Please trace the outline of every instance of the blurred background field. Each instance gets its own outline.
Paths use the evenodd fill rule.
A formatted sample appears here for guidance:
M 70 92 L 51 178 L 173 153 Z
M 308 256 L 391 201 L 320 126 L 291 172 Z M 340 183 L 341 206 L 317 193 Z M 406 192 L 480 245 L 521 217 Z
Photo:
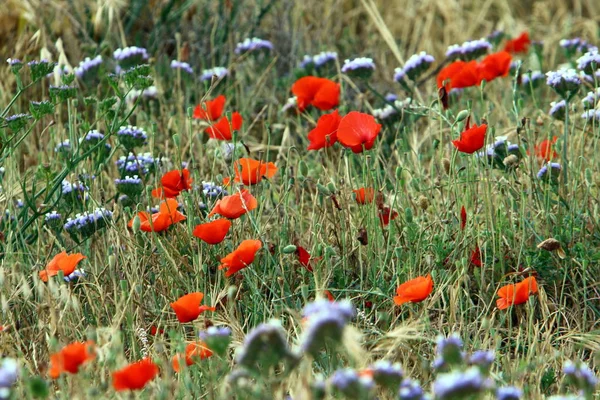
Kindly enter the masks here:
M 234 231 L 231 242 L 221 250 L 200 245 L 190 232 L 204 214 L 194 208 L 203 198 L 192 190 L 185 199 L 188 221 L 162 235 L 135 234 L 125 226 L 135 211 L 158 203 L 149 196 L 128 209 L 116 201 L 114 161 L 85 160 L 68 172 L 69 179 L 95 173 L 88 205 L 105 206 L 115 213 L 114 223 L 92 239 L 77 244 L 45 227 L 41 218 L 22 228 L 30 213 L 3 229 L 0 324 L 12 327 L 0 335 L 0 353 L 21 360 L 27 378 L 47 375 L 49 354 L 69 342 L 91 337 L 99 344 L 99 363 L 111 370 L 148 353 L 166 363 L 196 331 L 213 324 L 230 326 L 236 347 L 251 328 L 271 318 L 280 318 L 291 342 L 299 338 L 302 326 L 299 310 L 327 290 L 337 299 L 350 298 L 359 312 L 345 343 L 346 353 L 333 360 L 324 357 L 281 380 L 279 372 L 247 392 L 258 398 L 307 399 L 314 372 L 329 376 L 336 365 L 363 367 L 379 357 L 401 362 L 407 373 L 427 385 L 434 379 L 430 358 L 437 334 L 459 333 L 468 349 L 496 350 L 495 380 L 524 388 L 527 400 L 540 398 L 563 389 L 559 372 L 565 359 L 582 359 L 596 370 L 600 348 L 600 292 L 597 279 L 600 268 L 598 127 L 581 124 L 579 103 L 573 106 L 572 181 L 553 192 L 534 179 L 540 165 L 530 156 L 512 173 L 482 167 L 473 159 L 457 156 L 450 142 L 457 132 L 440 116 L 434 73 L 449 46 L 502 30 L 511 38 L 528 31 L 533 41 L 544 41 L 541 58 L 532 51 L 521 57 L 525 69 L 550 71 L 568 63 L 559 45 L 560 39 L 580 37 L 596 45 L 600 42 L 600 5 L 597 1 L 437 0 L 405 1 L 375 0 L 0 0 L 0 58 L 46 59 L 71 68 L 95 54 L 111 60 L 115 49 L 136 45 L 148 49 L 158 100 L 139 104 L 127 122 L 152 132 L 152 141 L 142 150 L 171 159 L 172 165 L 188 160 L 196 183 L 229 176 L 232 168 L 189 116 L 192 108 L 204 100 L 225 93 L 229 110 L 239 110 L 245 118 L 242 140 L 251 157 L 276 162 L 278 176 L 253 190 L 261 206 Z M 340 65 L 345 58 L 372 57 L 377 67 L 368 84 L 335 72 L 332 78 L 342 83 L 342 110 L 371 112 L 382 105 L 381 95 L 391 92 L 408 97 L 393 80 L 394 69 L 422 50 L 438 60 L 414 93 L 419 118 L 413 124 L 386 126 L 376 149 L 363 158 L 341 152 L 306 152 L 306 136 L 319 114 L 291 115 L 282 112 L 304 55 L 336 50 Z M 95 97 L 99 103 L 113 94 L 105 80 L 96 86 L 81 85 L 78 102 L 58 105 L 55 114 L 38 123 L 22 144 L 5 153 L 0 211 L 14 210 L 17 201 L 51 181 L 64 166 L 53 150 L 63 139 L 83 136 L 88 129 L 111 129 L 98 107 L 85 107 L 84 97 Z M 560 100 L 545 86 L 532 96 L 521 91 L 512 76 L 471 92 L 451 107 L 451 116 L 468 107 L 477 121 L 485 118 L 492 128 L 486 143 L 505 134 L 529 155 L 535 143 L 563 132 L 564 124 L 547 116 L 551 102 Z M 178 377 L 170 373 L 139 397 L 151 398 L 228 398 L 230 392 L 220 388 L 233 357 Z M 79 286 L 44 285 L 36 275 L 54 254 L 63 249 L 86 254 L 88 277 Z M 48 384 L 58 398 L 102 398 L 111 385 L 107 371 L 93 366 L 79 375 Z M 219 258 L 253 235 L 264 240 L 259 265 L 227 281 L 216 268 Z M 527 305 L 504 313 L 495 308 L 497 287 L 529 275 L 537 276 L 541 290 Z M 218 310 L 186 328 L 177 323 L 168 303 L 196 289 Z M 391 300 L 399 283 L 432 271 L 436 287 L 428 302 L 398 309 Z M 387 230 L 381 228 L 376 209 L 356 208 L 351 189 L 370 185 L 385 192 L 385 202 L 400 213 Z M 216 87 L 185 79 L 168 67 L 172 59 L 187 62 L 197 71 L 225 65 L 234 77 Z M 271 40 L 275 50 L 264 58 L 241 57 L 234 52 L 236 44 L 251 36 Z M 322 259 L 313 275 L 282 249 L 299 243 Z M 18 90 L 15 76 L 3 65 L 0 69 L 0 112 Z M 49 97 L 46 85 L 37 85 L 16 100 L 9 114 L 27 111 L 29 102 Z M 566 256 L 540 250 L 535 246 L 550 237 L 562 243 Z M 484 268 L 474 268 L 468 261 L 475 246 L 482 249 Z M 151 326 L 165 328 L 169 333 L 162 338 L 146 337 Z M 19 385 L 15 399 L 32 395 L 31 387 Z M 468 210 L 467 228 L 460 229 L 460 206 Z M 357 239 L 362 229 L 369 234 L 368 245 Z M 161 175 L 157 172 L 148 185 L 157 185 Z M 33 208 L 46 206 L 38 199 Z

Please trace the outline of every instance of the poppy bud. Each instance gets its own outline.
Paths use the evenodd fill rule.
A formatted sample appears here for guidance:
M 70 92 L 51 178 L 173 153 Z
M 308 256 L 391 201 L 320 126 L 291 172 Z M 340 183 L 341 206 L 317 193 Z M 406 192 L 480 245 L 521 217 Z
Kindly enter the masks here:
M 333 194 L 337 192 L 337 189 L 334 183 L 333 182 L 329 182 L 327 186 L 327 187 L 331 194 Z
M 191 119 L 194 113 L 194 108 L 192 107 L 188 107 L 186 110 L 186 114 L 189 120 L 190 119 Z
M 110 254 L 108 258 L 108 262 L 109 266 L 111 269 L 115 267 L 116 263 L 116 258 L 114 254 Z M 139 217 L 138 220 L 139 222 Z M 139 230 L 139 225 L 138 228 Z
M 403 170 L 401 166 L 399 166 L 396 168 L 395 175 L 396 179 L 398 179 L 398 180 L 402 178 L 402 172 Z
M 408 206 L 405 210 L 405 218 L 407 223 L 412 223 L 413 221 L 413 213 L 411 208 L 409 207 Z
M 180 138 L 179 134 L 174 134 L 172 137 L 174 143 L 178 148 L 180 145 Z
M 297 248 L 295 245 L 291 244 L 286 246 L 285 246 L 282 251 L 285 254 L 292 254 L 296 252 Z
M 321 184 L 317 184 L 317 189 L 320 194 L 324 196 L 328 196 L 331 195 L 331 194 L 328 189 L 328 188 Z
M 140 231 L 141 221 L 139 217 L 139 216 L 136 215 L 133 220 L 132 229 L 133 233 L 136 234 Z
M 301 160 L 298 165 L 298 170 L 300 175 L 304 176 L 308 176 L 309 170 L 307 164 L 302 160 Z
M 543 126 L 544 122 L 543 118 L 540 116 L 538 116 L 536 120 L 536 124 L 539 126 Z
M 456 122 L 460 122 L 467 118 L 468 117 L 470 113 L 469 110 L 462 110 L 457 114 L 456 118 Z

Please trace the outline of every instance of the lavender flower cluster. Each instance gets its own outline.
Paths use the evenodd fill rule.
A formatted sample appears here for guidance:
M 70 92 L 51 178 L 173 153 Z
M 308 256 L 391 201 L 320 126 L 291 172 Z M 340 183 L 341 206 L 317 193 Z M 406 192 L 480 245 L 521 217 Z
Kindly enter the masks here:
M 142 193 L 143 189 L 143 183 L 141 179 L 136 175 L 131 176 L 125 176 L 125 178 L 119 179 L 120 178 L 115 179 L 115 184 L 117 188 L 118 192 L 126 195 L 130 197 L 134 197 Z
M 194 73 L 192 68 L 189 63 L 175 60 L 172 60 L 170 64 L 170 68 L 176 70 L 181 70 L 191 75 L 195 74 Z
M 278 364 L 283 361 L 288 361 L 293 362 L 297 360 L 297 355 L 290 350 L 286 338 L 286 333 L 278 320 L 273 320 L 259 325 L 247 334 L 242 345 L 238 350 L 236 361 L 239 366 L 251 370 L 266 370 L 270 367 Z
M 584 111 L 581 116 L 581 118 L 591 123 L 593 122 L 598 123 L 600 122 L 600 109 L 591 109 Z
M 566 112 L 566 103 L 565 99 L 557 102 L 551 102 L 551 106 L 549 111 L 549 115 L 555 119 L 560 120 L 565 120 Z
M 217 354 L 222 355 L 226 353 L 228 348 L 231 341 L 231 329 L 227 327 L 223 326 L 211 326 L 206 330 L 199 333 L 199 337 L 211 350 Z
M 128 156 L 121 156 L 115 163 L 118 169 L 124 171 L 124 173 L 143 175 L 147 174 L 154 171 L 156 165 L 156 161 L 149 152 L 144 153 L 140 153 L 136 155 L 130 152 Z
M 75 218 L 68 218 L 63 228 L 70 234 L 74 236 L 78 236 L 83 239 L 92 236 L 95 232 L 104 228 L 112 219 L 113 214 L 112 211 L 102 208 L 97 208 L 92 212 L 85 212 L 81 214 L 76 214 Z
M 341 69 L 341 72 L 353 77 L 367 78 L 371 76 L 376 67 L 374 62 L 372 58 L 362 57 L 351 59 L 346 59 Z
M 323 51 L 313 56 L 307 55 L 304 56 L 302 62 L 301 60 L 300 67 L 303 68 L 314 67 L 318 69 L 323 67 L 327 65 L 333 64 L 338 58 L 337 52 L 327 51 Z
M 58 230 L 63 225 L 62 222 L 62 215 L 56 211 L 53 211 L 45 215 L 44 221 L 47 226 L 51 229 L 54 230 Z
M 521 76 L 521 85 L 527 88 L 537 88 L 541 82 L 543 82 L 545 76 L 544 75 L 541 71 L 531 71 L 527 73 L 526 73 Z
M 565 99 L 568 100 L 576 94 L 581 84 L 581 80 L 575 69 L 563 69 L 556 71 L 551 71 L 546 73 L 547 78 L 546 83 L 561 96 Z
M 306 319 L 306 325 L 303 338 L 301 342 L 301 350 L 316 357 L 321 349 L 328 345 L 336 345 L 341 341 L 347 323 L 355 317 L 356 311 L 354 307 L 349 301 L 345 300 L 337 302 L 331 302 L 325 299 L 321 299 L 307 305 L 303 310 L 303 315 Z
M 406 78 L 413 80 L 417 78 L 431 66 L 435 61 L 434 57 L 423 51 L 421 53 L 415 54 L 410 57 L 402 68 L 395 68 L 394 80 L 397 82 L 403 81 Z
M 10 390 L 12 386 L 16 383 L 19 377 L 19 367 L 17 361 L 11 358 L 4 358 L 0 364 L 0 399 L 9 399 L 11 394 L 10 395 Z
M 587 75 L 593 75 L 600 67 L 600 54 L 598 53 L 598 49 L 594 49 L 585 53 L 584 55 L 577 60 L 577 68 L 583 72 Z
M 404 110 L 413 107 L 412 103 L 412 99 L 409 97 L 404 100 L 395 100 L 389 101 L 393 104 L 385 104 L 382 108 L 374 109 L 372 115 L 376 118 L 384 122 L 389 123 L 394 123 L 399 121 L 403 119 L 404 115 Z
M 537 178 L 545 182 L 553 183 L 553 184 L 557 183 L 560 175 L 561 169 L 561 164 L 554 162 L 543 165 L 537 174 Z
M 457 44 L 449 46 L 445 54 L 448 59 L 453 60 L 460 59 L 466 61 L 473 60 L 481 56 L 486 54 L 492 47 L 491 43 L 484 39 L 477 40 L 467 41 L 460 45 Z
M 254 37 L 255 38 L 248 38 L 241 42 L 237 44 L 235 50 L 235 54 L 241 54 L 249 52 L 264 51 L 270 51 L 274 48 L 273 44 L 269 41 Z
M 564 49 L 568 56 L 569 56 L 577 52 L 583 53 L 594 50 L 597 50 L 597 47 L 592 45 L 585 40 L 578 38 L 571 39 L 562 39 L 558 44 Z
M 113 58 L 118 62 L 117 74 L 132 67 L 142 64 L 150 59 L 147 49 L 135 46 L 131 46 L 122 49 L 120 48 L 114 51 Z
M 203 82 L 206 81 L 211 81 L 215 76 L 216 80 L 220 80 L 228 76 L 229 72 L 228 72 L 227 68 L 221 67 L 213 67 L 215 68 L 207 69 L 203 70 L 200 75 L 199 80 Z
M 80 79 L 85 80 L 88 76 L 92 77 L 96 74 L 103 61 L 101 54 L 92 59 L 87 57 L 82 61 L 79 64 L 74 70 L 75 75 Z
M 582 102 L 584 109 L 591 109 L 595 108 L 597 104 L 600 99 L 600 88 L 597 88 L 593 91 L 588 92 L 586 96 L 582 99 Z
M 476 153 L 476 157 L 483 161 L 494 168 L 503 169 L 512 169 L 516 167 L 522 158 L 521 150 L 519 145 L 511 143 L 506 137 L 497 137 L 494 143 L 490 145 L 488 145 L 484 151 Z
M 136 126 L 129 125 L 127 126 L 122 126 L 117 132 L 117 137 L 119 138 L 119 142 L 128 150 L 132 150 L 137 147 L 142 146 L 147 143 L 148 136 L 145 130 Z
M 62 142 L 58 143 L 54 149 L 55 152 L 64 154 L 69 153 L 72 149 L 72 147 L 69 139 L 67 139 Z

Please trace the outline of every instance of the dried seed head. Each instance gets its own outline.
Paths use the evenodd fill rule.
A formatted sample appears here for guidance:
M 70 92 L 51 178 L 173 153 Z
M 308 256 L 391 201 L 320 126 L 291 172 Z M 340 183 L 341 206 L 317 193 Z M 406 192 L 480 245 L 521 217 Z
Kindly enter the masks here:
M 360 228 L 359 231 L 359 233 L 357 238 L 360 243 L 364 246 L 368 245 L 368 237 L 367 230 L 364 228 Z
M 422 195 L 422 196 L 419 197 L 417 201 L 419 206 L 423 211 L 427 210 L 430 204 L 428 198 Z
M 519 163 L 519 159 L 516 155 L 512 154 L 511 154 L 504 158 L 503 163 L 507 168 L 515 168 Z
M 446 174 L 450 174 L 451 165 L 451 161 L 449 159 L 445 158 L 443 158 L 442 161 L 442 165 Z
M 547 251 L 553 251 L 557 250 L 561 248 L 561 245 L 559 241 L 553 238 L 548 238 L 537 245 L 538 250 L 539 249 L 543 249 Z

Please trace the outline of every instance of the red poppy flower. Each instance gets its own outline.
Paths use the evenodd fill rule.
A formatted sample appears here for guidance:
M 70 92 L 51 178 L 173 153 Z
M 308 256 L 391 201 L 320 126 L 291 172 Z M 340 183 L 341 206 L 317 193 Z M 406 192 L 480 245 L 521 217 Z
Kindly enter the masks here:
M 254 261 L 256 252 L 262 247 L 262 242 L 259 240 L 244 240 L 238 247 L 236 250 L 221 259 L 221 264 L 218 269 L 226 269 L 225 276 L 229 277 L 235 273 L 251 264 Z
M 50 365 L 49 376 L 53 379 L 58 378 L 62 373 L 67 372 L 72 374 L 76 374 L 81 366 L 88 361 L 93 360 L 96 356 L 94 349 L 95 345 L 93 341 L 88 341 L 86 342 L 74 342 L 62 348 L 59 352 L 55 353 L 50 356 Z
M 352 190 L 355 194 L 355 199 L 357 203 L 362 205 L 372 203 L 374 199 L 375 195 L 375 190 L 372 188 L 366 188 L 361 188 Z
M 472 264 L 477 267 L 482 267 L 481 252 L 479 247 L 478 246 L 475 248 L 476 249 L 472 251 L 470 259 L 471 264 Z
M 292 86 L 291 92 L 297 97 L 297 102 L 299 111 L 303 111 L 307 106 L 312 105 L 321 110 L 328 110 L 334 108 L 339 104 L 340 88 L 339 84 L 325 78 L 311 76 L 307 76 L 297 80 Z
M 505 45 L 503 50 L 507 52 L 514 53 L 526 53 L 528 50 L 531 43 L 528 32 L 523 32 L 521 35 L 514 39 L 508 41 Z
M 315 128 L 309 132 L 308 137 L 310 143 L 307 149 L 310 150 L 317 150 L 331 146 L 337 142 L 337 131 L 342 118 L 339 114 L 338 110 L 336 110 L 329 114 L 325 114 L 320 117 Z
M 439 73 L 437 77 L 437 82 L 438 88 L 444 87 L 448 93 L 452 89 L 466 88 L 479 85 L 481 81 L 479 78 L 478 67 L 477 61 L 473 60 L 468 62 L 462 61 L 456 61 L 443 68 Z
M 491 54 L 485 57 L 477 67 L 479 81 L 485 80 L 489 82 L 498 77 L 503 77 L 509 74 L 512 57 L 510 53 L 504 51 Z
M 232 139 L 232 132 L 241 129 L 243 118 L 239 112 L 233 112 L 231 118 L 231 124 L 229 120 L 226 116 L 219 119 L 216 123 L 211 126 L 206 128 L 205 131 L 211 139 L 223 140 L 228 141 Z
M 231 221 L 225 218 L 221 218 L 207 223 L 200 224 L 195 227 L 193 231 L 193 236 L 194 236 L 209 244 L 215 245 L 222 242 L 227 234 L 231 226 Z
M 460 139 L 452 141 L 453 145 L 461 152 L 471 154 L 481 149 L 484 145 L 485 141 L 485 137 L 487 129 L 487 125 L 485 124 L 478 126 L 475 123 L 471 128 L 470 123 L 470 117 L 468 116 L 466 124 L 465 129 L 461 134 Z
M 119 370 L 112 373 L 113 387 L 116 391 L 135 390 L 140 390 L 149 382 L 157 376 L 159 372 L 158 366 L 149 358 L 142 359 L 143 360 L 130 364 Z
M 186 167 L 181 170 L 173 170 L 166 173 L 161 177 L 161 182 L 162 187 L 152 191 L 152 196 L 159 198 L 176 198 L 180 193 L 182 191 L 191 189 L 191 185 L 193 181 L 190 177 L 190 172 Z
M 206 311 L 215 311 L 215 307 L 201 306 L 201 303 L 204 296 L 202 292 L 194 292 L 181 297 L 176 301 L 170 304 L 171 308 L 175 311 L 177 318 L 180 323 L 186 323 L 195 320 L 202 313 Z
M 159 329 L 156 325 L 152 325 L 150 329 L 150 334 L 153 336 L 161 335 L 165 333 L 164 329 Z
M 167 230 L 171 225 L 185 220 L 187 218 L 177 210 L 178 202 L 174 199 L 167 199 L 161 203 L 159 207 L 159 212 L 152 214 L 146 211 L 137 213 L 141 222 L 140 229 L 145 232 L 159 232 Z M 133 217 L 127 224 L 130 229 L 133 225 Z
M 175 372 L 180 372 L 181 369 L 180 364 L 181 358 L 185 357 L 185 363 L 188 367 L 192 365 L 198 360 L 202 360 L 212 356 L 213 352 L 208 348 L 206 344 L 201 341 L 197 341 L 187 345 L 185 351 L 185 355 L 178 355 L 173 358 L 172 363 L 173 368 Z
M 265 162 L 248 158 L 241 158 L 234 163 L 234 168 L 235 176 L 234 181 L 246 185 L 251 185 L 259 183 L 264 177 L 271 179 L 276 174 L 277 168 L 275 164 L 271 162 Z
M 258 207 L 258 203 L 255 197 L 250 194 L 246 189 L 242 189 L 241 191 L 232 195 L 226 196 L 219 200 L 218 200 L 210 214 L 208 215 L 209 219 L 213 215 L 218 214 L 226 218 L 235 219 Z
M 537 293 L 538 287 L 535 277 L 531 276 L 516 284 L 511 284 L 501 287 L 498 291 L 498 296 L 500 297 L 497 301 L 497 307 L 502 310 L 507 308 L 512 305 L 522 304 L 526 302 L 531 294 Z
M 303 265 L 309 272 L 313 272 L 312 262 L 313 260 L 317 261 L 321 259 L 321 257 L 311 257 L 310 253 L 303 247 L 298 245 L 296 245 L 296 254 L 301 265 Z
M 217 121 L 222 115 L 226 99 L 224 95 L 221 95 L 212 100 L 209 100 L 203 103 L 196 106 L 193 113 L 193 118 L 196 119 L 206 120 L 210 122 Z
M 408 302 L 416 303 L 425 300 L 431 293 L 433 289 L 433 281 L 430 274 L 425 277 L 421 276 L 401 284 L 396 290 L 397 296 L 394 297 L 394 303 L 397 305 L 401 305 Z
M 359 153 L 364 150 L 368 150 L 372 148 L 376 138 L 381 129 L 381 125 L 377 123 L 373 115 L 352 111 L 342 118 L 339 125 L 337 135 L 338 140 L 343 146 L 351 149 L 355 153 Z
M 534 147 L 534 152 L 537 158 L 542 161 L 546 162 L 550 162 L 558 157 L 558 153 L 554 150 L 554 146 L 558 138 L 555 136 L 553 136 L 552 139 L 546 139 L 544 140 Z
M 59 271 L 63 271 L 63 275 L 67 276 L 74 272 L 77 266 L 82 260 L 87 258 L 80 253 L 77 253 L 69 255 L 64 251 L 55 256 L 47 265 L 45 269 L 39 272 L 39 276 L 42 281 L 47 282 L 49 277 L 58 275 Z
M 329 290 L 324 290 L 323 292 L 327 298 L 330 302 L 334 302 L 335 300 L 334 296 L 332 294 Z
M 380 221 L 383 226 L 385 226 L 389 225 L 390 221 L 393 220 L 398 217 L 399 213 L 394 210 L 393 211 L 390 207 L 384 206 L 383 206 L 378 209 L 378 214 Z
M 461 226 L 461 230 L 464 230 L 466 226 L 467 220 L 467 215 L 465 207 L 464 208 L 464 204 L 461 208 L 460 215 Z

